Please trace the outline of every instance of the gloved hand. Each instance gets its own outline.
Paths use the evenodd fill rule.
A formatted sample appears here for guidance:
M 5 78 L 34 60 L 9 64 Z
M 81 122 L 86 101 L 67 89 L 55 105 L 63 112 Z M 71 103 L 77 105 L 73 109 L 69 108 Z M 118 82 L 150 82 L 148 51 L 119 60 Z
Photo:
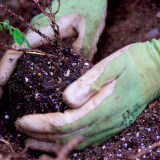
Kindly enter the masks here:
M 95 146 L 115 135 L 131 125 L 150 102 L 160 95 L 160 40 L 153 40 L 152 42 L 138 43 L 126 46 L 100 62 L 76 81 L 71 84 L 64 92 L 63 97 L 64 101 L 73 108 L 62 113 L 53 113 L 29 115 L 23 117 L 17 120 L 16 125 L 19 130 L 33 138 L 28 139 L 27 144 L 30 148 L 51 152 L 55 141 L 58 140 L 62 143 L 66 143 L 76 136 L 79 135 L 83 135 L 85 140 L 77 146 L 77 149 L 83 149 L 90 145 Z
M 107 4 L 107 0 L 81 0 L 77 1 L 73 0 L 62 0 L 61 3 L 59 12 L 56 15 L 57 24 L 59 25 L 61 38 L 64 39 L 70 38 L 78 36 L 76 40 L 73 42 L 72 46 L 75 51 L 80 54 L 91 60 L 97 50 L 97 43 L 104 27 L 105 23 L 106 12 Z M 15 67 L 18 59 L 21 57 L 22 53 L 9 54 L 8 50 L 3 57 L 0 62 L 0 99 L 2 94 L 2 86 L 7 82 Z M 39 29 L 39 30 L 50 38 L 54 40 L 55 36 L 52 27 L 50 26 L 51 22 L 49 18 L 45 14 L 41 14 L 32 19 L 32 25 Z M 48 42 L 36 33 L 32 32 L 29 30 L 26 37 L 30 44 L 32 48 L 34 48 L 46 43 Z M 54 0 L 52 4 L 53 13 L 57 10 L 58 6 L 58 1 Z M 16 44 L 13 44 L 12 47 L 18 49 L 23 48 L 27 48 L 26 44 L 23 44 L 21 47 Z M 92 13 L 89 12 L 92 11 Z

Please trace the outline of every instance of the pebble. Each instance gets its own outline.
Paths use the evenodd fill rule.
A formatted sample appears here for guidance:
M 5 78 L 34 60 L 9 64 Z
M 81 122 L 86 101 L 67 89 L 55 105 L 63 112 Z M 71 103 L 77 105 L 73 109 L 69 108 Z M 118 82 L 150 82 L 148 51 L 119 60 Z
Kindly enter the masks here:
M 158 28 L 155 28 L 153 29 L 146 34 L 146 38 L 152 38 L 158 35 L 159 35 L 159 31 Z

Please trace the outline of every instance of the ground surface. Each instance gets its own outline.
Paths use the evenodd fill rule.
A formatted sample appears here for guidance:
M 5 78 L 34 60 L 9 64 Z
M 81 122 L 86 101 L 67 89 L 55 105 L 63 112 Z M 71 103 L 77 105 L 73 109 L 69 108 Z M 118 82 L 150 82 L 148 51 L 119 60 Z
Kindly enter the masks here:
M 123 0 L 114 0 L 110 2 L 108 8 L 108 14 L 106 22 L 106 26 L 98 45 L 98 52 L 94 59 L 94 63 L 95 63 L 117 50 L 126 45 L 131 43 L 149 40 L 153 38 L 158 38 L 160 35 L 159 33 L 160 29 L 160 19 L 157 13 L 160 12 L 160 2 L 157 0 L 137 0 L 133 1 Z M 160 141 L 160 99 L 156 99 L 153 103 L 150 104 L 138 118 L 134 124 L 123 132 L 99 146 L 95 148 L 88 148 L 81 152 L 74 152 L 69 155 L 69 159 L 105 159 L 103 160 L 112 159 L 131 159 L 139 152 L 148 146 L 150 146 L 154 143 Z M 24 0 L 25 4 L 22 3 L 20 6 L 10 3 L 10 7 L 12 7 L 19 11 L 29 19 L 33 16 L 39 12 L 30 0 Z M 149 153 L 142 156 L 141 159 L 160 159 L 160 147 L 149 151 Z M 11 17 L 12 25 L 20 28 L 25 31 L 25 27 L 17 22 Z M 30 157 L 36 157 L 40 154 L 36 152 L 27 152 L 26 159 Z M 6 33 L 1 33 L 0 40 L 7 43 L 10 39 L 6 37 Z M 7 16 L 0 11 L 0 21 L 3 21 Z M 6 151 L 5 146 L 0 148 L 0 152 Z M 13 147 L 18 146 L 18 144 L 16 145 L 12 138 L 12 143 Z M 9 0 L 6 2 L 12 2 L 12 0 Z M 2 123 L 0 127 L 4 127 Z M 0 53 L 1 53 L 5 50 L 1 50 Z M 5 2 L 2 0 L 0 0 L 0 2 Z M 29 10 L 29 12 L 25 11 Z M 12 135 L 8 135 L 8 137 Z

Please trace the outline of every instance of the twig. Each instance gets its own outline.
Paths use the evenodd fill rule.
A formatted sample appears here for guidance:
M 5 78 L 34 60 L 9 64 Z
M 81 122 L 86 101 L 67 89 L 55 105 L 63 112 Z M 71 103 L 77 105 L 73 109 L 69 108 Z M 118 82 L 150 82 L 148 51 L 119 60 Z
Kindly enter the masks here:
M 14 153 L 15 155 L 15 152 L 10 143 L 7 141 L 3 139 L 0 139 L 0 141 L 4 143 L 8 146 L 9 146 L 9 147 L 13 154 Z
M 47 6 L 50 12 L 50 14 L 55 20 L 55 14 L 59 12 L 57 12 L 59 9 L 54 13 L 52 11 L 51 4 L 50 0 L 47 0 L 46 2 L 46 6 Z M 52 25 L 51 25 L 55 34 L 55 36 L 59 42 L 60 39 L 60 34 L 58 30 L 56 30 L 56 26 L 54 22 L 52 20 Z M 61 6 L 57 7 L 60 8 L 60 7 Z M 60 3 L 59 4 L 60 6 Z
M 143 150 L 139 153 L 135 155 L 135 159 L 138 158 L 139 158 L 143 155 L 146 154 L 151 150 L 159 146 L 160 146 L 160 141 L 159 141 L 155 143 L 150 146 L 149 146 L 144 150 Z
M 4 10 L 10 14 L 11 15 L 15 17 L 26 24 L 31 30 L 37 33 L 41 36 L 48 41 L 48 43 L 52 44 L 53 46 L 52 41 L 52 40 L 46 36 L 46 35 L 42 33 L 37 29 L 32 26 L 27 20 L 20 15 L 17 15 L 16 13 L 9 9 L 5 6 L 2 4 L 0 4 L 0 8 Z
M 41 55 L 48 55 L 53 57 L 56 58 L 56 56 L 51 54 L 49 54 L 40 50 L 36 49 L 16 49 L 9 46 L 0 42 L 0 46 L 5 47 L 3 48 L 9 49 L 14 51 L 16 52 L 12 52 L 10 53 L 23 52 L 34 54 L 38 54 L 39 53 Z
M 52 20 L 52 25 L 51 26 L 55 34 L 57 47 L 59 53 L 58 54 L 58 62 L 61 63 L 61 59 L 60 52 L 61 48 L 60 37 L 59 25 L 57 29 L 56 28 L 57 26 L 55 22 L 53 21 Z M 48 8 L 50 12 L 50 14 L 55 20 L 55 15 L 59 12 L 60 4 L 60 0 L 58 0 L 58 7 L 57 11 L 53 13 L 52 10 L 51 4 L 50 0 L 46 0 L 46 5 Z
M 83 136 L 78 136 L 76 137 L 69 142 L 67 143 L 69 144 L 64 145 L 61 150 L 57 153 L 57 157 L 56 160 L 63 160 L 67 159 L 67 155 L 73 150 L 75 146 L 82 142 L 84 140 Z
M 133 11 L 133 9 L 134 9 L 136 5 L 140 0 L 135 0 L 133 4 L 131 6 L 131 11 Z
M 52 18 L 52 15 L 48 14 L 42 7 L 37 0 L 32 0 L 37 6 L 41 11 L 42 12 L 47 16 L 49 17 L 51 21 L 55 24 L 57 28 L 57 32 L 60 33 L 59 31 L 59 27 L 56 22 L 53 16 Z
M 58 8 L 56 12 L 54 12 L 54 17 L 56 13 L 57 14 L 59 12 L 60 6 L 60 0 L 58 0 Z

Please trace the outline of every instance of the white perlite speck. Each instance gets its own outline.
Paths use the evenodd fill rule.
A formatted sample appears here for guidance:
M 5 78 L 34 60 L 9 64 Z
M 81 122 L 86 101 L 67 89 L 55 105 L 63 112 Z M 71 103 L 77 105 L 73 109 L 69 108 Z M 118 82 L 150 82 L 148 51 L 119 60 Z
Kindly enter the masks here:
M 35 93 L 35 98 L 37 99 L 39 95 L 39 93 Z
M 137 132 L 136 135 L 137 139 L 139 137 L 139 133 L 141 132 Z
M 123 138 L 122 137 L 121 141 L 125 141 L 127 139 Z
M 89 63 L 87 62 L 85 62 L 84 65 L 89 66 Z
M 77 157 L 77 153 L 75 153 L 74 152 L 73 157 Z
M 9 119 L 9 116 L 7 115 L 5 115 L 5 119 Z
M 117 154 L 118 157 L 121 157 L 123 155 L 121 154 Z
M 66 73 L 63 75 L 67 77 L 70 75 L 70 70 L 68 69 Z
M 76 64 L 77 63 L 72 63 L 72 66 L 75 66 Z
M 28 82 L 29 80 L 26 76 L 25 78 L 25 82 Z
M 53 76 L 53 72 L 50 72 L 50 75 Z

